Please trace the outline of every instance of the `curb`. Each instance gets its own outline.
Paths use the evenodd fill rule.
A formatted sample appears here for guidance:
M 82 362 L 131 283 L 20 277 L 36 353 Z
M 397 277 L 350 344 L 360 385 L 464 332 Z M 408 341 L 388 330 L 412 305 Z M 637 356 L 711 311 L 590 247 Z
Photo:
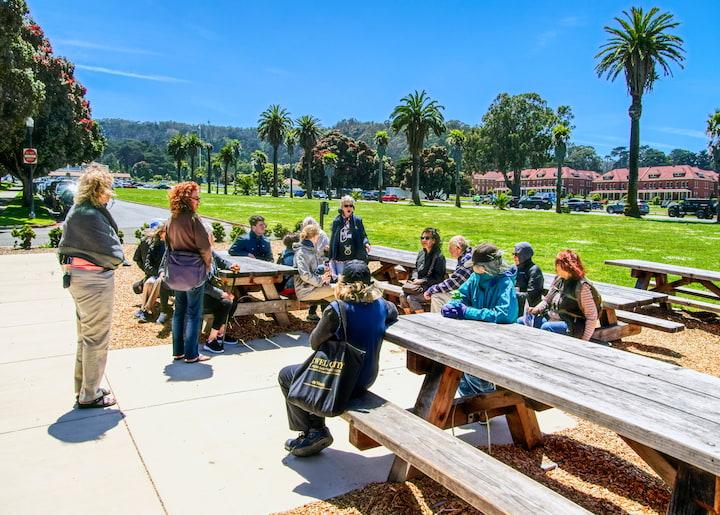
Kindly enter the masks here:
M 249 228 L 249 225 L 240 223 L 236 223 L 222 219 L 204 215 L 200 215 L 204 218 L 210 220 L 227 224 L 234 227 L 236 226 L 240 226 L 245 228 Z M 156 208 L 163 209 L 156 206 L 135 201 L 120 199 L 116 199 L 120 201 L 129 203 L 143 206 Z

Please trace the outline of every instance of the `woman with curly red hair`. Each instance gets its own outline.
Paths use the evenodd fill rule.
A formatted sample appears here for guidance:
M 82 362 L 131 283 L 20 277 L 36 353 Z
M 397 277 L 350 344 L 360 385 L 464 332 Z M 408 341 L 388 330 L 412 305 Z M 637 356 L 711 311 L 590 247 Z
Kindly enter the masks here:
M 585 340 L 590 340 L 597 324 L 600 306 L 600 296 L 592 285 L 586 278 L 585 270 L 579 255 L 575 251 L 569 249 L 559 252 L 555 259 L 556 278 L 542 302 L 536 306 L 529 309 L 528 313 L 535 316 L 532 325 L 537 328 L 557 333 L 570 335 Z M 523 323 L 525 318 L 521 318 L 519 322 Z
M 178 184 L 170 190 L 168 195 L 170 203 L 171 216 L 166 225 L 166 243 L 169 252 L 180 251 L 198 254 L 204 263 L 208 273 L 212 262 L 212 253 L 209 235 L 197 213 L 200 200 L 200 189 L 196 182 L 184 182 Z M 186 363 L 191 363 L 208 360 L 209 356 L 199 355 L 199 338 L 202 320 L 204 291 L 204 282 L 187 291 L 175 291 L 175 306 L 172 324 L 173 354 L 175 360 L 184 359 Z

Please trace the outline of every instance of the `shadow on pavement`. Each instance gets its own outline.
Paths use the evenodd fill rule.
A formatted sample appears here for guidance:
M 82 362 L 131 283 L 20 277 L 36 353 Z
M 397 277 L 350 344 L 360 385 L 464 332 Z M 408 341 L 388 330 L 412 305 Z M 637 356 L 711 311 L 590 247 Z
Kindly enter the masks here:
M 80 443 L 99 439 L 103 438 L 106 432 L 117 426 L 120 421 L 124 419 L 124 415 L 119 409 L 98 409 L 96 415 L 85 418 L 77 419 L 77 409 L 73 409 L 58 418 L 56 422 L 50 425 L 47 430 L 48 434 L 58 440 L 68 443 Z
M 181 360 L 179 360 L 165 366 L 163 373 L 168 377 L 167 381 L 194 381 L 207 379 L 213 377 L 213 367 L 205 362 L 193 363 L 186 363 Z

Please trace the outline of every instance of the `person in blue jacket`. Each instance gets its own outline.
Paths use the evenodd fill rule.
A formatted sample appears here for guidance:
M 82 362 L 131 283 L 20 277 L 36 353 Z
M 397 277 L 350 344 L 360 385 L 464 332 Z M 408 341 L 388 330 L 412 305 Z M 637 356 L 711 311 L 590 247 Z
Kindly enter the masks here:
M 486 243 L 480 245 L 474 250 L 472 258 L 473 275 L 458 289 L 461 299 L 451 301 L 443 307 L 441 312 L 444 317 L 451 318 L 474 320 L 502 324 L 516 323 L 518 315 L 518 303 L 515 291 L 516 271 L 502 261 L 502 252 L 494 245 Z M 458 389 L 461 396 L 469 396 L 494 391 L 496 385 L 477 377 L 464 373 Z
M 234 242 L 228 251 L 231 256 L 245 256 L 271 262 L 273 261 L 273 257 L 270 243 L 265 234 L 267 228 L 264 217 L 257 215 L 252 215 L 249 220 L 251 230 L 247 233 L 238 237 Z

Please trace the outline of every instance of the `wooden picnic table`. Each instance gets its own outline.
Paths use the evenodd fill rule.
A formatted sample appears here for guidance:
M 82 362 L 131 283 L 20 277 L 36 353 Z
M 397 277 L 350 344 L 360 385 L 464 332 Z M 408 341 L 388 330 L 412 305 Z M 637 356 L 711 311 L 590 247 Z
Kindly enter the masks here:
M 248 257 L 230 256 L 227 251 L 217 251 L 219 255 L 225 259 L 240 266 L 240 270 L 236 273 L 226 269 L 219 271 L 219 276 L 228 289 L 240 299 L 249 290 L 259 289 L 264 297 L 264 301 L 242 302 L 238 304 L 233 316 L 243 316 L 261 313 L 271 314 L 276 321 L 282 325 L 289 325 L 288 311 L 306 308 L 305 304 L 296 300 L 281 297 L 277 287 L 285 275 L 298 275 L 298 270 L 292 267 Z
M 639 307 L 667 301 L 667 295 L 661 292 L 643 291 L 633 288 L 593 281 L 594 285 L 602 297 L 602 310 L 600 314 L 600 326 L 595 332 L 592 338 L 602 341 L 616 341 L 628 336 L 641 333 L 641 326 L 635 323 L 626 323 L 618 320 L 618 311 L 631 312 Z M 380 268 L 373 273 L 374 277 L 382 281 L 397 282 L 396 266 L 402 266 L 410 275 L 415 266 L 416 253 L 400 249 L 380 246 L 373 246 L 368 260 L 380 262 Z M 457 265 L 457 261 L 452 258 L 446 258 L 447 274 L 453 273 Z M 555 274 L 544 273 L 545 290 L 551 285 L 555 278 Z
M 606 260 L 605 264 L 615 266 L 630 268 L 632 277 L 636 278 L 635 288 L 669 294 L 678 293 L 715 300 L 720 300 L 720 271 L 707 270 L 642 260 L 629 259 L 627 260 Z M 720 312 L 720 305 L 674 296 L 661 304 L 668 308 L 672 303 L 684 305 L 712 311 Z M 684 286 L 696 283 L 706 288 L 706 290 L 701 290 L 686 288 Z M 680 278 L 670 281 L 667 277 L 676 276 Z
M 514 324 L 501 325 L 465 320 L 446 319 L 437 314 L 426 313 L 405 316 L 387 330 L 385 339 L 408 350 L 408 366 L 413 372 L 426 374 L 412 413 L 439 427 L 449 428 L 477 420 L 478 413 L 490 416 L 506 415 L 514 441 L 532 448 L 542 440 L 534 410 L 551 406 L 616 432 L 673 490 L 669 513 L 717 513 L 720 508 L 720 379 L 672 364 L 608 347 L 587 344 L 570 337 Z M 498 391 L 473 397 L 453 400 L 463 371 L 498 384 Z M 412 473 L 411 467 L 397 456 L 390 475 L 390 480 L 403 481 Z

